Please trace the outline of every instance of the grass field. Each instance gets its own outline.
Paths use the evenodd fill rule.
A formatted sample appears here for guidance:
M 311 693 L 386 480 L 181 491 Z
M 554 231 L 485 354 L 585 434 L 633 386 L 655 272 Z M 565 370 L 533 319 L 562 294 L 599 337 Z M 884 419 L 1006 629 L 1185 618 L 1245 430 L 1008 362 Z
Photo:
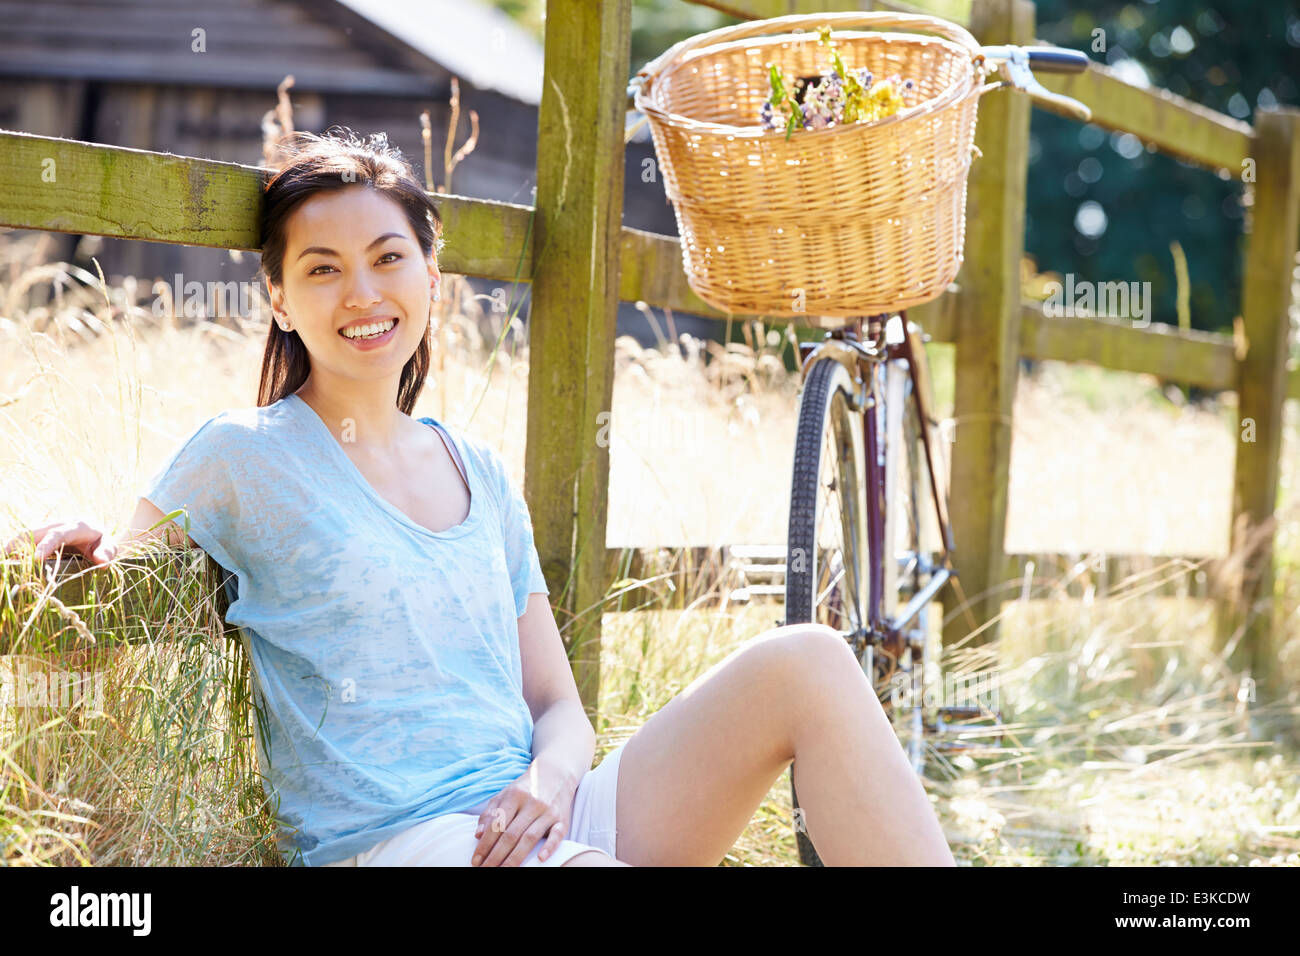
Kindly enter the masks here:
M 1008 593 L 997 663 L 950 654 L 945 666 L 983 668 L 996 677 L 1010 732 L 997 753 L 932 759 L 925 782 L 959 862 L 970 865 L 1139 864 L 1293 865 L 1300 860 L 1300 762 L 1282 730 L 1295 727 L 1296 699 L 1269 709 L 1239 698 L 1242 683 L 1213 645 L 1210 606 L 1199 599 L 1195 562 L 1154 566 L 1141 576 L 1100 587 L 1080 565 L 1072 583 L 1044 574 Z M 63 667 L 106 674 L 104 711 L 0 708 L 0 842 L 8 863 L 268 863 L 274 859 L 251 754 L 247 668 L 223 643 L 197 573 L 166 582 L 174 593 L 150 643 L 114 653 L 86 644 Z M 265 326 L 232 320 L 177 326 L 154 317 L 143 289 L 106 288 L 35 265 L 34 236 L 11 235 L 0 268 L 0 492 L 0 537 L 65 514 L 117 532 L 153 470 L 200 422 L 226 408 L 253 405 Z M 1231 396 L 1204 406 L 1186 405 L 1144 377 L 1046 363 L 1020 383 L 1014 421 L 1007 550 L 1215 555 L 1226 549 L 1234 446 Z M 788 342 L 766 329 L 751 347 L 640 350 L 630 339 L 619 340 L 611 430 L 609 546 L 783 542 L 799 384 L 777 358 Z M 604 615 L 598 757 L 718 660 L 783 617 L 779 603 L 705 601 L 685 609 L 655 608 Z M 469 299 L 449 292 L 439 340 L 442 352 L 416 411 L 464 428 L 494 443 L 522 483 L 527 387 L 527 347 L 493 344 L 503 317 Z M 80 623 L 92 636 L 112 630 L 110 607 L 52 605 L 38 581 L 8 567 L 0 581 L 0 634 L 17 635 L 28 652 Z M 1287 627 L 1279 665 L 1291 688 L 1300 674 L 1295 418 L 1291 406 L 1280 504 L 1279 565 Z M 787 770 L 724 862 L 729 865 L 795 865 Z M 951 415 L 950 350 L 932 346 L 941 416 Z M 32 305 L 33 292 L 55 284 L 62 289 L 49 307 Z M 11 656 L 0 662 L 10 673 L 27 665 Z

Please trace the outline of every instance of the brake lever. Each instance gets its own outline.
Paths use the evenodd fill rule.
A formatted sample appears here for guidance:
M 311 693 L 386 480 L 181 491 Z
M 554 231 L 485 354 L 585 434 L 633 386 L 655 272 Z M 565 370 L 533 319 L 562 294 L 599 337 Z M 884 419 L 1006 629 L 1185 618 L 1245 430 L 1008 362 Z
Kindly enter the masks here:
M 1053 105 L 1083 122 L 1091 121 L 1091 110 L 1087 105 L 1075 99 L 1049 91 L 1038 82 L 1031 68 L 1029 51 L 1020 46 L 1009 45 L 1000 47 L 988 47 L 981 51 L 986 59 L 999 61 L 999 71 L 1005 78 L 1002 85 L 1008 85 L 1027 94 L 1036 100 Z

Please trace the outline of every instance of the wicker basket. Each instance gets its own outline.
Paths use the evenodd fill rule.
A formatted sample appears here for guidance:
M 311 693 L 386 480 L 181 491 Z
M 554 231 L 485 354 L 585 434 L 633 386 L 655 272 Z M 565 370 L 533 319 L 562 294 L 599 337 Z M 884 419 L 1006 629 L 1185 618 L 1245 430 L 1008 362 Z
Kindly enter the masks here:
M 817 318 L 875 315 L 930 301 L 944 292 L 961 265 L 965 227 L 965 201 L 979 95 L 998 84 L 984 83 L 985 67 L 977 41 L 961 27 L 930 16 L 886 13 L 848 13 L 781 17 L 712 31 L 681 42 L 647 65 L 634 80 L 636 108 L 648 117 L 667 195 L 674 205 L 689 285 L 704 301 L 725 312 L 781 316 L 819 325 Z M 766 63 L 774 62 L 796 77 L 821 73 L 830 61 L 816 34 L 826 24 L 847 68 L 867 68 L 878 78 L 897 72 L 917 85 L 905 108 L 880 121 L 785 133 L 758 126 L 759 108 L 770 94 Z M 925 31 L 939 36 L 881 32 L 885 28 Z

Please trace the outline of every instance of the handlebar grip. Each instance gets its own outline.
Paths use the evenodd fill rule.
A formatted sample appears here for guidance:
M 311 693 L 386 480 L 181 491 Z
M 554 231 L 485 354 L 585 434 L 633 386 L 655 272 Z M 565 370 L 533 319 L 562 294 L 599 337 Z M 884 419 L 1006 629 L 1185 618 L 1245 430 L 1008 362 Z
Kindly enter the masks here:
M 1086 71 L 1090 62 L 1089 56 L 1079 51 L 1054 47 L 1025 47 L 1031 69 L 1044 73 L 1076 73 Z

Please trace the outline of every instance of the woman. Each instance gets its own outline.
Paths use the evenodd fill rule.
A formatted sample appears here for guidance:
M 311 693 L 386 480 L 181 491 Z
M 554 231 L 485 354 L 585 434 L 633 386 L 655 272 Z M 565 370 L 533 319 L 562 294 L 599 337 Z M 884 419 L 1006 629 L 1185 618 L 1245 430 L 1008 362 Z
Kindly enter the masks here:
M 383 137 L 299 135 L 289 159 L 266 185 L 261 261 L 273 311 L 256 408 L 225 411 L 204 423 L 153 476 L 123 538 L 114 544 L 85 523 L 51 525 L 24 533 L 42 559 L 66 547 L 104 565 L 152 537 L 202 549 L 235 576 L 238 592 L 226 619 L 245 633 L 266 730 L 257 743 L 287 862 L 302 865 L 717 865 L 791 760 L 809 835 L 826 864 L 954 865 L 938 821 L 853 653 L 834 630 L 816 625 L 779 627 L 750 640 L 681 693 L 592 770 L 595 743 L 550 606 L 525 502 L 489 445 L 433 419 L 409 417 L 429 369 L 431 300 L 438 299 L 441 220 L 412 170 Z M 188 515 L 187 534 L 163 517 L 182 508 Z

